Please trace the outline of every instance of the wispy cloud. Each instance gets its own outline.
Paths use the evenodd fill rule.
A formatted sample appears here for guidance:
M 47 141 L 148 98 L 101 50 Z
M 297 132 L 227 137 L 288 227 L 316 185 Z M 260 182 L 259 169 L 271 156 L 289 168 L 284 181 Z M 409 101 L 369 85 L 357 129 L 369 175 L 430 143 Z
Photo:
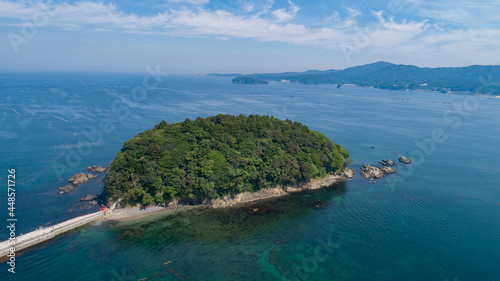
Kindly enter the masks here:
M 287 22 L 293 20 L 296 16 L 297 12 L 301 9 L 296 5 L 294 4 L 289 0 L 288 1 L 289 5 L 290 5 L 287 9 L 283 8 L 272 11 L 273 16 L 274 15 L 278 22 Z
M 126 13 L 113 4 L 85 1 L 59 4 L 53 8 L 58 9 L 58 15 L 51 21 L 52 25 L 67 29 L 73 29 L 90 28 L 96 30 L 117 31 L 133 33 L 162 34 L 173 36 L 227 38 L 251 38 L 261 41 L 275 41 L 289 43 L 297 45 L 320 47 L 335 49 L 341 44 L 351 40 L 355 31 L 352 22 L 361 12 L 354 9 L 349 9 L 349 16 L 344 20 L 340 20 L 333 25 L 317 28 L 312 28 L 293 22 L 301 8 L 289 0 L 287 8 L 272 9 L 267 5 L 264 12 L 246 4 L 247 10 L 254 12 L 250 14 L 238 14 L 223 10 L 212 10 L 201 7 L 190 9 L 185 7 L 176 10 L 172 9 L 164 12 L 149 16 L 141 16 L 131 13 Z M 382 23 L 380 37 L 385 45 L 409 39 L 423 31 L 424 22 L 402 22 L 398 23 L 391 21 Z M 19 19 L 32 15 L 39 9 L 38 4 L 27 2 L 0 1 L 0 17 Z M 206 1 L 190 0 L 186 2 L 202 4 Z
M 363 15 L 363 14 L 360 10 L 352 8 L 347 8 L 348 14 L 349 12 L 349 17 L 351 18 L 355 18 L 359 16 Z
M 432 19 L 442 24 L 454 24 L 465 27 L 473 27 L 489 25 L 496 23 L 500 23 L 500 19 L 498 16 L 498 12 L 500 9 L 500 2 L 495 0 L 475 1 L 451 1 L 447 0 L 443 1 L 420 1 L 417 6 L 418 14 L 421 17 Z
M 452 9 L 436 10 L 424 8 L 420 10 L 420 16 L 422 17 L 434 19 L 450 23 L 456 23 L 463 24 L 470 20 L 470 16 L 467 10 L 463 9 Z

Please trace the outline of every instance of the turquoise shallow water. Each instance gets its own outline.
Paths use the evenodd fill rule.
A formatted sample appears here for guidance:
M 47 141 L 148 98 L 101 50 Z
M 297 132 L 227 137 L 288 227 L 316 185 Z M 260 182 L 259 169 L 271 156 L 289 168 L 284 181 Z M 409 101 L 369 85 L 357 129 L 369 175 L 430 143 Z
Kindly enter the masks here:
M 327 136 L 348 149 L 352 158 L 351 167 L 358 171 L 362 163 L 375 164 L 383 158 L 397 159 L 400 154 L 413 156 L 415 162 L 409 166 L 396 165 L 398 173 L 371 185 L 360 177 L 324 190 L 297 195 L 262 203 L 270 208 L 266 215 L 249 215 L 243 207 L 225 210 L 194 210 L 171 215 L 157 215 L 145 221 L 117 224 L 92 224 L 61 236 L 18 257 L 15 275 L 9 274 L 5 263 L 0 264 L 1 280 L 156 280 L 497 280 L 500 275 L 500 149 L 498 145 L 500 138 L 500 99 L 450 94 L 390 91 L 346 86 L 342 89 L 327 85 L 301 85 L 290 83 L 272 83 L 268 85 L 232 85 L 229 78 L 168 76 L 154 89 L 143 89 L 143 75 L 93 74 L 25 73 L 0 75 L 0 134 L 1 169 L 17 168 L 17 210 L 19 232 L 26 232 L 41 225 L 55 223 L 93 210 L 77 207 L 77 197 L 100 192 L 99 179 L 80 187 L 70 195 L 59 194 L 57 190 L 72 174 L 83 171 L 86 166 L 109 164 L 125 140 L 163 120 L 170 122 L 221 113 L 240 114 L 265 114 L 299 121 Z M 445 135 L 445 141 L 431 141 L 437 130 Z M 0 206 L 6 206 L 6 191 L 1 191 Z M 329 202 L 324 208 L 315 208 L 317 200 Z M 103 120 L 114 129 L 102 127 Z M 0 215 L 6 221 L 7 210 Z M 6 171 L 0 178 L 5 181 Z

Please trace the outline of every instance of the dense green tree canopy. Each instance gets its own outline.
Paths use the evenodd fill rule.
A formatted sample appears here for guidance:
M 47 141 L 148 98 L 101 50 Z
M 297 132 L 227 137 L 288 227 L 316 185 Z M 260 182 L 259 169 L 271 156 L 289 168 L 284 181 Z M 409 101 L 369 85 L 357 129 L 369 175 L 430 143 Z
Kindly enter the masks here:
M 183 122 L 172 124 L 163 121 L 152 129 L 141 133 L 124 143 L 122 150 L 118 153 L 105 177 L 105 191 L 110 201 L 123 197 L 123 202 L 130 204 L 139 203 L 146 205 L 153 203 L 164 203 L 176 198 L 196 200 L 217 198 L 232 193 L 238 193 L 274 187 L 278 184 L 290 185 L 315 178 L 321 178 L 344 167 L 348 152 L 342 147 L 318 132 L 312 131 L 300 123 L 288 120 L 284 121 L 272 117 L 252 115 L 248 116 L 217 115 L 212 117 L 204 118 L 199 117 L 194 121 L 187 119 Z

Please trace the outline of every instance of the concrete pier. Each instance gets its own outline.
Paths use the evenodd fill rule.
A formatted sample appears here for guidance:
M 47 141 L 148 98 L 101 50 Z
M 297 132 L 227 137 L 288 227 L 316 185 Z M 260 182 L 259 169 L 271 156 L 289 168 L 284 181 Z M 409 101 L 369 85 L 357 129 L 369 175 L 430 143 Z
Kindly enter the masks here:
M 100 211 L 94 213 L 74 218 L 52 226 L 43 229 L 37 230 L 24 234 L 20 237 L 18 232 L 15 238 L 15 244 L 9 244 L 8 240 L 0 243 L 0 258 L 6 257 L 11 251 L 9 250 L 13 247 L 15 247 L 15 252 L 25 249 L 40 243 L 51 239 L 58 235 L 89 223 L 96 220 L 104 215 L 104 211 Z

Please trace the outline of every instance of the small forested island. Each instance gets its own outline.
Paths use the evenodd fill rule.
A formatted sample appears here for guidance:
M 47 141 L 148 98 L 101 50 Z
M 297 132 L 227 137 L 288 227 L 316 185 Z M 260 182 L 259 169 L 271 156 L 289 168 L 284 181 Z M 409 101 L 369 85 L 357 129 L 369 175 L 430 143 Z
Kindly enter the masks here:
M 233 80 L 231 81 L 236 84 L 268 84 L 268 82 L 264 80 L 250 77 L 245 77 L 242 76 L 231 79 Z
M 325 177 L 346 168 L 347 150 L 320 133 L 312 130 L 298 122 L 284 121 L 272 117 L 254 115 L 246 116 L 218 115 L 213 117 L 203 118 L 199 117 L 193 121 L 189 119 L 179 123 L 168 123 L 163 121 L 152 129 L 143 132 L 124 143 L 123 147 L 112 163 L 104 181 L 104 190 L 109 203 L 122 198 L 121 204 L 130 205 L 141 204 L 145 206 L 153 203 L 163 204 L 179 198 L 192 201 L 221 198 L 226 195 L 257 191 L 282 185 L 291 185 Z

